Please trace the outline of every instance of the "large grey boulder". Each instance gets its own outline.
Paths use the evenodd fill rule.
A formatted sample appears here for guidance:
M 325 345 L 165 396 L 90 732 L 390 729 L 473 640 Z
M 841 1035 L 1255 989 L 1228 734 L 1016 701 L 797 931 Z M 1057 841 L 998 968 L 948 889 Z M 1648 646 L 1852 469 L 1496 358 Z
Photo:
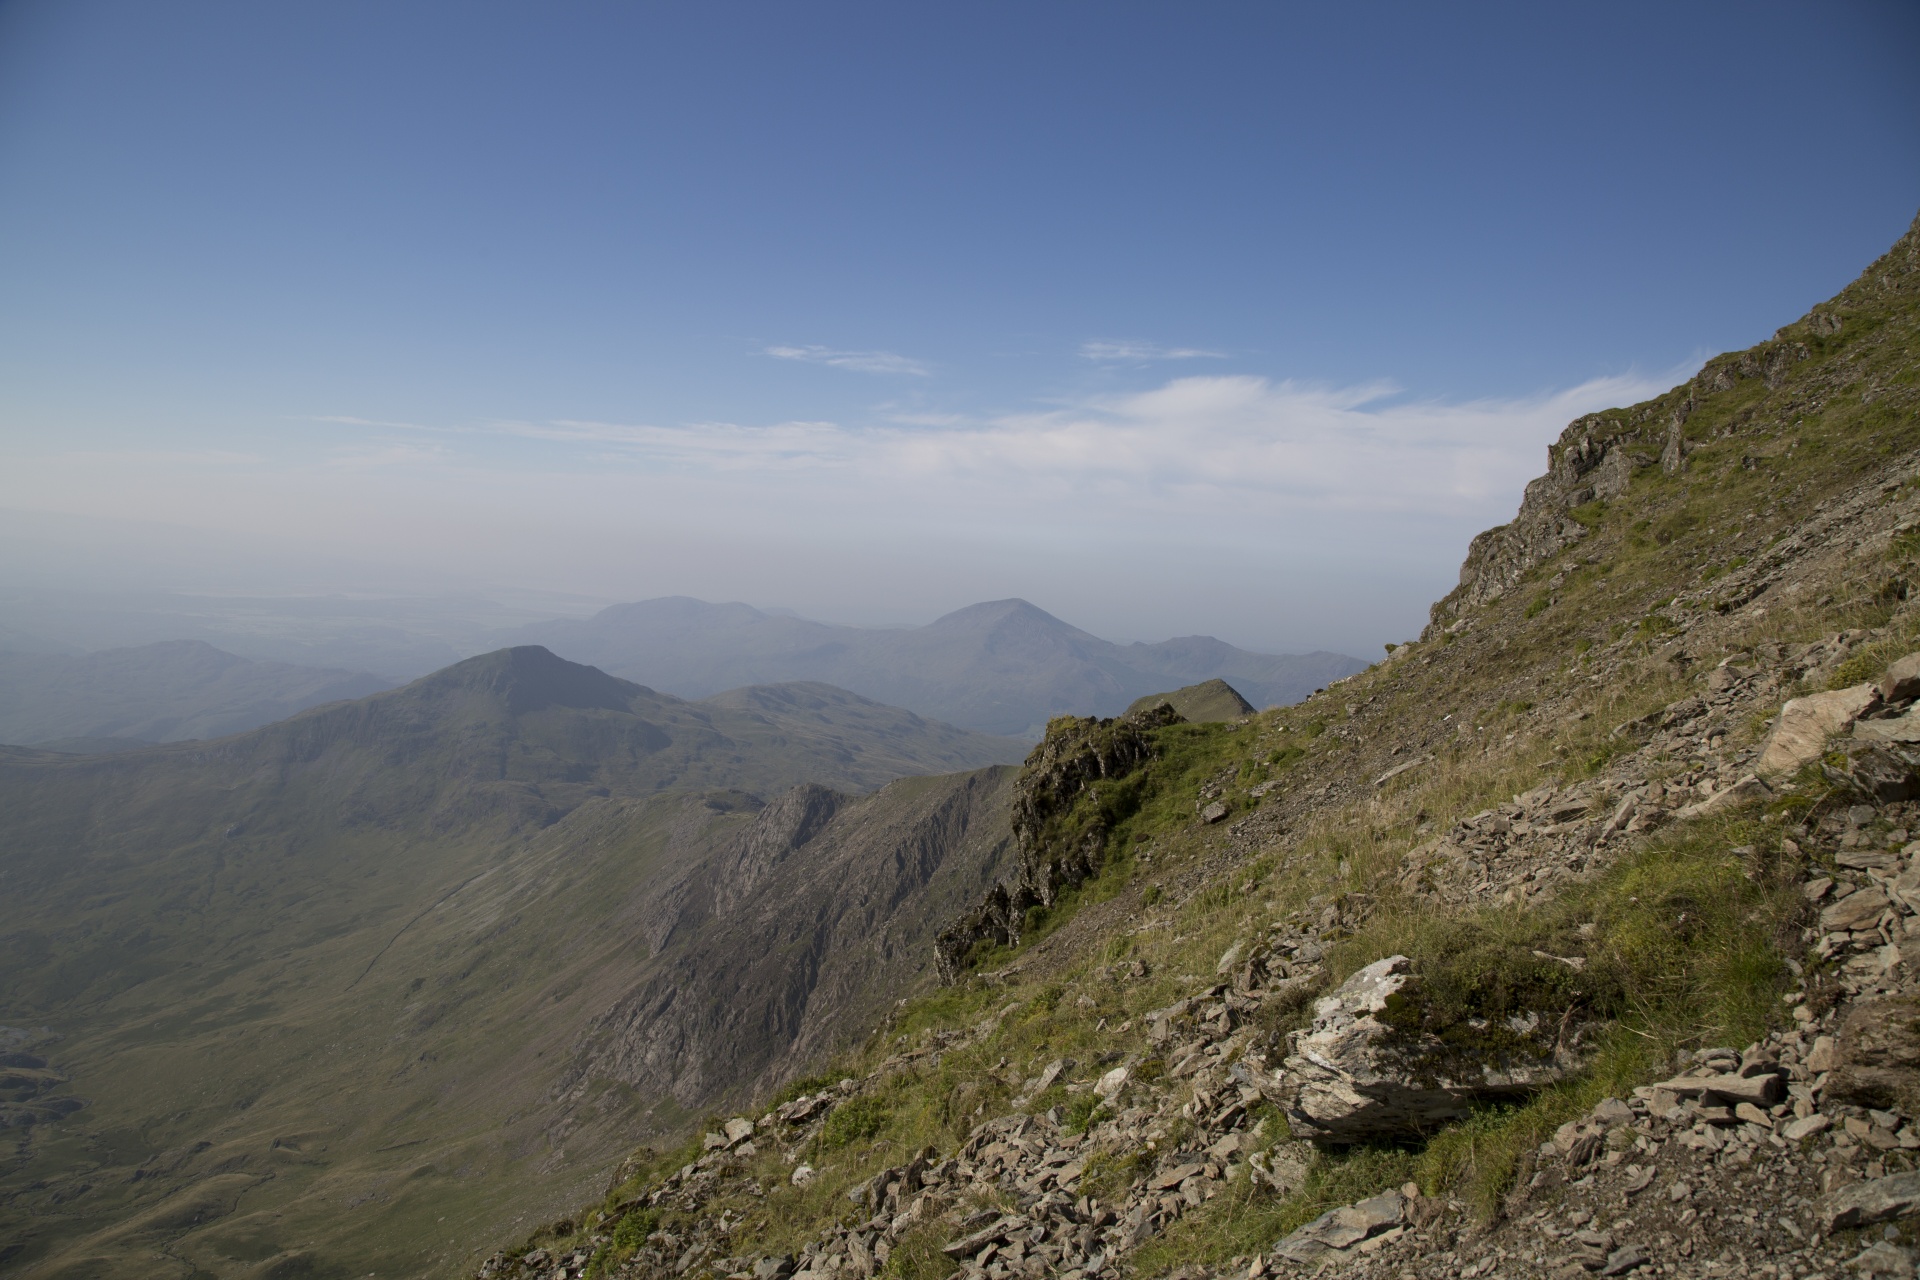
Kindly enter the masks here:
M 1403 1005 L 1420 997 L 1409 958 L 1397 954 L 1362 968 L 1317 1004 L 1313 1024 L 1292 1034 L 1283 1068 L 1289 1124 L 1294 1134 L 1328 1146 L 1416 1136 L 1465 1117 L 1474 1101 L 1523 1095 L 1560 1077 L 1549 1053 L 1515 1052 L 1532 1024 L 1515 1019 L 1505 1029 L 1515 1034 L 1488 1036 L 1488 1055 L 1478 1058 L 1429 1034 L 1414 1034 L 1383 1019 L 1396 995 Z

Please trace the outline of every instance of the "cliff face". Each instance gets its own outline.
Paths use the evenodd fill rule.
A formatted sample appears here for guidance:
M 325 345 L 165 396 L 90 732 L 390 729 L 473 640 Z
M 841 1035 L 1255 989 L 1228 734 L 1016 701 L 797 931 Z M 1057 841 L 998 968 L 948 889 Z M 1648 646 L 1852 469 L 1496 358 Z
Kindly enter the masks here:
M 935 947 L 936 966 L 944 982 L 957 979 L 977 946 L 1019 946 L 1029 909 L 1054 907 L 1061 893 L 1097 874 L 1105 860 L 1113 820 L 1131 807 L 1132 793 L 1120 786 L 1110 787 L 1103 798 L 1098 792 L 1100 782 L 1123 783 L 1157 754 L 1152 732 L 1182 719 L 1170 705 L 1164 702 L 1118 719 L 1059 717 L 1049 724 L 1045 737 L 1029 757 L 1013 789 L 1009 823 L 1018 848 L 1012 872 L 994 886 L 973 907 L 939 932 Z

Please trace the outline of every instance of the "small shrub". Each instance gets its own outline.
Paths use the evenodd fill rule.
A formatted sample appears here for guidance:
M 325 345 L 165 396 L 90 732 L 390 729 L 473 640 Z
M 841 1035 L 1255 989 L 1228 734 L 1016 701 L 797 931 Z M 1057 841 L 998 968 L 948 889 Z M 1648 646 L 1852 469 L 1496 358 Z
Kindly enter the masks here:
M 1109 1115 L 1100 1097 L 1090 1090 L 1072 1097 L 1065 1106 L 1063 1116 L 1065 1128 L 1071 1133 L 1082 1133 Z
M 832 1111 L 822 1129 L 821 1142 L 829 1150 L 872 1139 L 886 1128 L 891 1119 L 889 1111 L 879 1099 L 868 1095 L 858 1095 L 844 1101 Z

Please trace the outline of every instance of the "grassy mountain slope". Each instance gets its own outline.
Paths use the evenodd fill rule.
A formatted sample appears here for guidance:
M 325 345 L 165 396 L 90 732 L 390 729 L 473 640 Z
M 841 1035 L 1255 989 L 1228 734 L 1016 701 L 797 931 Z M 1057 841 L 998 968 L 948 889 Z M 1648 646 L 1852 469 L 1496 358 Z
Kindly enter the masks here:
M 877 785 L 900 773 L 978 764 L 1005 745 L 815 685 L 742 691 L 721 703 L 686 704 L 528 647 L 475 658 L 401 689 L 314 710 L 236 737 L 88 758 L 0 748 L 0 1049 L 40 1059 L 0 1095 L 8 1155 L 0 1170 L 0 1262 L 10 1274 L 67 1275 L 428 1273 L 446 1244 L 501 1211 L 535 1169 L 574 1195 L 640 1133 L 673 1126 L 744 1079 L 778 1079 L 795 1044 L 816 1052 L 845 1040 L 846 1018 L 864 1016 L 928 979 L 932 929 L 991 880 L 1004 844 L 1004 767 Z M 710 1002 L 729 1017 L 691 1017 L 693 1001 L 648 1011 L 645 992 L 726 973 Z M 588 1080 L 579 1067 L 589 1053 L 621 1060 Z M 797 803 L 819 812 L 800 828 L 778 822 Z M 649 1036 L 668 1053 L 624 1049 Z
M 390 687 L 390 682 L 373 675 L 287 664 L 252 662 L 191 639 L 103 651 L 78 656 L 0 651 L 0 742 L 23 745 L 92 738 L 157 742 L 221 737 L 284 718 L 314 705 L 362 697 Z
M 1513 523 L 1481 535 L 1423 639 L 1304 703 L 1233 723 L 1147 727 L 1151 759 L 1095 769 L 1116 726 L 1061 719 L 1019 786 L 1031 817 L 1020 863 L 1095 869 L 1026 912 L 1010 945 L 977 947 L 960 981 L 885 1018 L 861 1050 L 824 1066 L 825 1100 L 761 1113 L 751 1147 L 703 1154 L 697 1145 L 628 1164 L 609 1193 L 487 1261 L 480 1275 L 731 1276 L 785 1259 L 800 1274 L 945 1278 L 969 1256 L 989 1273 L 1228 1277 L 1312 1272 L 1272 1257 L 1280 1239 L 1321 1213 L 1412 1182 L 1406 1226 L 1323 1261 L 1353 1276 L 1568 1275 L 1654 1263 L 1663 1275 L 1831 1274 L 1878 1235 L 1815 1226 L 1818 1198 L 1914 1165 L 1893 1131 L 1913 1120 L 1841 1092 L 1819 1055 L 1842 1062 L 1859 1013 L 1875 1035 L 1916 1006 L 1900 945 L 1883 941 L 1878 881 L 1897 874 L 1920 815 L 1920 773 L 1837 749 L 1763 786 L 1746 781 L 1787 699 L 1875 680 L 1920 634 L 1920 223 L 1842 294 L 1751 350 L 1719 358 L 1666 396 L 1571 423 Z M 1406 955 L 1417 983 L 1380 1015 L 1455 1080 L 1531 1045 L 1564 1064 L 1549 1080 L 1392 1142 L 1311 1145 L 1291 1133 L 1303 1065 L 1287 1059 L 1318 998 L 1367 965 Z M 1611 1154 L 1576 1182 L 1595 1149 L 1541 1144 L 1712 1048 L 1789 1065 L 1798 1093 L 1774 1115 L 1634 1112 L 1591 1129 Z M 1813 904 L 1856 884 L 1874 907 L 1851 935 Z M 1896 1046 L 1869 1061 L 1920 1081 L 1920 1061 Z M 1780 1136 L 1795 1115 L 1831 1126 L 1812 1138 Z M 1855 760 L 1905 773 L 1879 782 Z
M 557 652 L 648 684 L 696 696 L 738 685 L 797 680 L 822 681 L 943 720 L 990 733 L 1026 733 L 1057 713 L 1113 714 L 1147 692 L 1224 676 L 1262 706 L 1292 702 L 1328 681 L 1360 669 L 1359 661 L 1328 653 L 1277 656 L 1248 653 L 1209 637 L 1189 637 L 1156 644 L 1114 645 L 1071 626 L 1020 599 L 970 605 L 920 628 L 881 630 L 842 627 L 762 613 L 744 605 L 669 598 L 614 606 L 587 620 L 535 624 L 512 633 L 513 638 L 545 644 Z

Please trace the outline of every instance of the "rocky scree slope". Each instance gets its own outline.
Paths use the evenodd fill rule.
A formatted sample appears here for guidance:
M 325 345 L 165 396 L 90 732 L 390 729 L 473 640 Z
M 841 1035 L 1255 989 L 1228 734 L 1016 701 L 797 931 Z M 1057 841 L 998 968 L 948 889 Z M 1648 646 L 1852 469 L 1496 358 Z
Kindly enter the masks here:
M 636 1153 L 601 1200 L 483 1262 L 479 1276 L 1220 1276 L 1815 1276 L 1912 1274 L 1920 1140 L 1920 985 L 1912 974 L 1920 851 L 1920 679 L 1920 333 L 1920 225 L 1844 292 L 1753 351 L 1719 359 L 1667 397 L 1572 424 L 1514 524 L 1482 536 L 1424 638 L 1306 702 L 1227 724 L 1134 726 L 1146 748 L 1047 807 L 1081 882 L 1022 913 L 1020 938 L 967 951 L 949 989 L 896 1010 L 859 1053 L 672 1151 Z M 1077 722 L 1050 729 L 1042 776 L 1126 725 Z
M 435 1273 L 458 1238 L 517 1210 L 535 1220 L 582 1196 L 640 1135 L 682 1129 L 696 1110 L 791 1073 L 790 1054 L 834 1051 L 898 997 L 933 986 L 933 933 L 1002 874 L 1008 767 L 887 780 L 994 758 L 1000 744 L 823 686 L 784 686 L 687 704 L 532 648 L 476 657 L 402 689 L 320 709 L 236 737 L 88 757 L 0 749 L 0 1272 L 30 1276 Z M 544 1199 L 524 1192 L 535 1169 Z

